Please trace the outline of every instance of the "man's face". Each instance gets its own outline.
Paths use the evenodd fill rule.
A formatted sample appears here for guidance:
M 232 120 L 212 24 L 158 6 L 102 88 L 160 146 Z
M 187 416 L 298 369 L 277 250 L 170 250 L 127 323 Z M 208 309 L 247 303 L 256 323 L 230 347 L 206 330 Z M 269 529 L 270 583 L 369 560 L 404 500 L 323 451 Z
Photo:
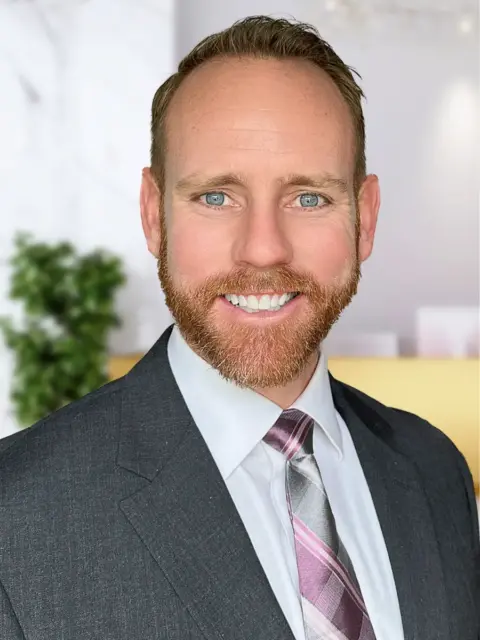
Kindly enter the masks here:
M 366 205 L 356 201 L 353 186 L 355 142 L 350 113 L 334 83 L 320 70 L 307 62 L 266 60 L 230 59 L 216 60 L 203 65 L 184 81 L 169 107 L 167 122 L 167 147 L 163 194 L 155 193 L 150 176 L 144 173 L 142 192 L 142 218 L 150 249 L 159 259 L 159 275 L 169 308 L 189 345 L 224 376 L 242 386 L 265 388 L 285 386 L 299 375 L 356 291 L 360 273 L 360 263 L 370 252 L 376 216 L 359 210 Z

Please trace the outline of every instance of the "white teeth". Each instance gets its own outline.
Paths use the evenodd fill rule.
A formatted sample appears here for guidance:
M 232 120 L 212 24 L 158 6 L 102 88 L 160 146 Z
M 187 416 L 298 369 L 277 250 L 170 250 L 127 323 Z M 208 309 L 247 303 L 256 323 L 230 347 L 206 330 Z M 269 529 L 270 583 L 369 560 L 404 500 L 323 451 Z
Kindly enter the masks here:
M 242 295 L 231 294 L 227 294 L 224 296 L 232 305 L 241 307 L 243 311 L 250 313 L 255 313 L 261 311 L 277 311 L 281 309 L 283 305 L 290 301 L 297 294 L 293 293 L 284 293 L 279 296 L 278 294 L 271 295 L 265 294 L 258 296 L 250 295 L 246 297 Z
M 271 300 L 269 295 L 262 295 L 258 303 L 258 308 L 261 310 L 269 310 L 271 306 Z M 275 305 L 272 304 L 272 306 L 277 306 Z

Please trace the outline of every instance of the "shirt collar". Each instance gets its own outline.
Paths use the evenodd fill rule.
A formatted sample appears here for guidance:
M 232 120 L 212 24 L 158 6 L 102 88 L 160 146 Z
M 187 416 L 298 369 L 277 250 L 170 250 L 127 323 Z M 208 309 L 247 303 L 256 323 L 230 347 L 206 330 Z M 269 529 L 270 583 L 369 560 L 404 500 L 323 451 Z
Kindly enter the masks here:
M 250 389 L 241 388 L 222 377 L 220 373 L 194 352 L 188 345 L 175 324 L 171 334 L 168 345 L 168 355 L 171 369 L 189 410 L 207 445 L 225 481 L 263 438 L 279 417 L 282 410 L 278 405 Z M 306 389 L 292 406 L 310 415 L 323 430 L 338 455 L 342 456 L 342 439 L 331 392 L 326 359 L 322 354 L 315 371 Z

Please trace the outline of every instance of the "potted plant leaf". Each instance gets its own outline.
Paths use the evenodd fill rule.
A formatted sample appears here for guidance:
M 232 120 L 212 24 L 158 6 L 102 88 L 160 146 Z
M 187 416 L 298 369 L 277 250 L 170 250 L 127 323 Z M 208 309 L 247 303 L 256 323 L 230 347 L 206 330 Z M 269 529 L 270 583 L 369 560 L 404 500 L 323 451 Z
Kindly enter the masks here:
M 21 303 L 24 317 L 20 323 L 5 317 L 0 319 L 0 327 L 7 345 L 14 353 L 14 367 L 11 396 L 15 417 L 19 426 L 29 426 L 52 412 L 92 391 L 107 382 L 108 337 L 112 328 L 120 326 L 120 320 L 114 309 L 116 291 L 125 281 L 122 263 L 119 258 L 103 250 L 97 250 L 81 256 L 70 242 L 50 244 L 36 241 L 28 234 L 20 234 L 15 238 L 14 251 L 11 261 L 10 299 Z

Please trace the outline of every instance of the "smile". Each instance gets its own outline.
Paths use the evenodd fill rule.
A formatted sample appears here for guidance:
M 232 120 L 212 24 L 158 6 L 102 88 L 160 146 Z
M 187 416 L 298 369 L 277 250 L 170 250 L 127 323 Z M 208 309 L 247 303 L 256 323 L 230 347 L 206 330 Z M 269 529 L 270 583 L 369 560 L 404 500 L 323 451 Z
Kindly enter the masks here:
M 263 311 L 278 311 L 299 294 L 296 292 L 276 294 L 248 295 L 227 294 L 223 297 L 232 305 L 239 308 L 248 313 L 257 313 Z

